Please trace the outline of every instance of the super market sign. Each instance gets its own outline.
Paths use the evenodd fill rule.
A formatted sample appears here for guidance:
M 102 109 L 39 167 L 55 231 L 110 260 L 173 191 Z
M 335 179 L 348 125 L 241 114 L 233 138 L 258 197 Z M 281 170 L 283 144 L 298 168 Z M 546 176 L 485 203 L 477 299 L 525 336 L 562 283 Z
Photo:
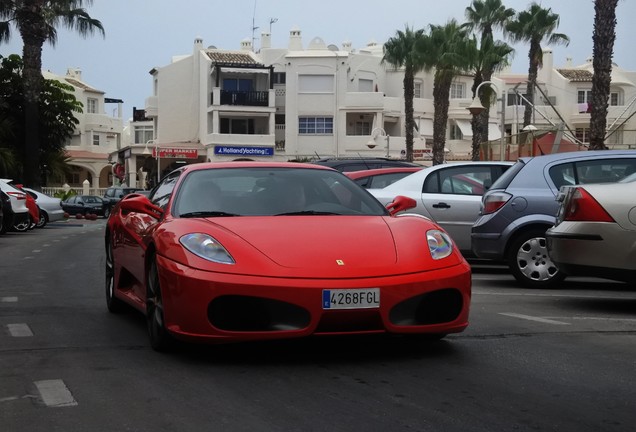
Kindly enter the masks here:
M 245 156 L 274 156 L 274 148 L 272 147 L 241 146 L 215 146 L 214 151 L 214 155 Z

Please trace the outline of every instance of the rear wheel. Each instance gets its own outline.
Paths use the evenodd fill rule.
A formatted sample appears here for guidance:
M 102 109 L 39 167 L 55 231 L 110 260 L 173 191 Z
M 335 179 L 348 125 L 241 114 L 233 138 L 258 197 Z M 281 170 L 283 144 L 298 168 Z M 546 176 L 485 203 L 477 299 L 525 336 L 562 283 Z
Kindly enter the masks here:
M 107 206 L 104 210 L 104 218 L 108 218 L 110 216 L 111 210 L 110 206 Z
M 37 228 L 42 228 L 47 225 L 48 220 L 48 216 L 46 212 L 42 211 L 40 211 L 40 217 L 38 222 L 36 225 Z
M 174 340 L 165 327 L 164 310 L 164 304 L 160 284 L 157 265 L 155 256 L 150 257 L 150 264 L 147 276 L 146 318 L 151 347 L 157 351 L 166 351 L 171 349 L 174 344 Z
M 114 272 L 115 263 L 113 255 L 112 246 L 110 239 L 106 240 L 106 249 L 105 278 L 105 289 L 107 308 L 112 313 L 119 313 L 124 309 L 125 305 L 121 300 L 115 297 L 115 283 Z
M 539 229 L 534 229 L 523 233 L 514 240 L 509 250 L 508 257 L 508 262 L 510 270 L 518 282 L 529 288 L 552 288 L 558 283 L 564 280 L 565 276 L 552 261 L 548 254 L 545 234 L 545 230 Z
M 13 228 L 16 231 L 20 232 L 24 232 L 28 230 L 31 225 L 32 224 L 30 214 L 26 219 L 14 225 Z

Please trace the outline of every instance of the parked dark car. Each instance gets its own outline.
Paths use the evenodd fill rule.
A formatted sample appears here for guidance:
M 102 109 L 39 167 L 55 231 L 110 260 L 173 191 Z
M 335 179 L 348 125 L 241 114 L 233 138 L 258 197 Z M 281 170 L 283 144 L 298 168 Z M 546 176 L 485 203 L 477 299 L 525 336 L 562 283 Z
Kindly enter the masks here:
M 144 189 L 138 188 L 128 187 L 114 186 L 108 188 L 105 192 L 103 198 L 106 204 L 106 208 L 104 216 L 108 217 L 113 206 L 125 196 L 131 193 L 135 193 L 144 191 Z
M 424 167 L 421 165 L 416 163 L 403 160 L 384 158 L 327 158 L 314 161 L 310 163 L 329 167 L 344 172 L 357 171 L 381 168 L 398 167 Z
M 70 215 L 83 214 L 81 215 L 92 214 L 96 214 L 99 216 L 104 216 L 107 208 L 106 202 L 100 196 L 86 195 L 78 195 L 67 198 L 68 199 L 61 202 L 63 210 Z
M 495 181 L 482 198 L 481 215 L 474 224 L 471 231 L 472 248 L 475 255 L 480 258 L 506 262 L 515 278 L 524 286 L 534 288 L 548 288 L 563 280 L 564 275 L 549 257 L 546 242 L 546 230 L 555 225 L 559 204 L 556 200 L 560 187 L 569 185 L 616 182 L 629 174 L 636 165 L 636 150 L 605 150 L 601 151 L 581 151 L 552 154 L 530 158 L 522 158 Z

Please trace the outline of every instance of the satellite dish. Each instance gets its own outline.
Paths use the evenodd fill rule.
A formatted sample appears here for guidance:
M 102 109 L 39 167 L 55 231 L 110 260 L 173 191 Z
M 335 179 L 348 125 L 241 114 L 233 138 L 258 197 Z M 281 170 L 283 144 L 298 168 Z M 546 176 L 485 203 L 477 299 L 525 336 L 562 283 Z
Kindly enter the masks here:
M 339 50 L 338 46 L 334 45 L 335 44 L 331 44 L 327 46 L 330 51 L 334 51 L 334 52 Z
M 209 48 L 207 49 L 217 49 L 217 47 L 213 45 L 211 45 L 207 47 Z

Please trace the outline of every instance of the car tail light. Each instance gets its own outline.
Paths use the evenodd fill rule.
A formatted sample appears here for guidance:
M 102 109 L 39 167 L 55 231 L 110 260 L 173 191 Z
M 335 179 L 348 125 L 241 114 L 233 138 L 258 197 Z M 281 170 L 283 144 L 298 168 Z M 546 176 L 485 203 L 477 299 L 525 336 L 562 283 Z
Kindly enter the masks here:
M 564 205 L 563 220 L 568 221 L 582 221 L 605 222 L 615 222 L 613 218 L 606 211 L 584 188 L 578 187 L 573 191 L 569 200 Z
M 7 195 L 11 196 L 19 200 L 26 200 L 26 195 L 25 193 L 9 191 L 8 193 L 7 191 Z
M 494 213 L 506 204 L 511 197 L 511 195 L 507 193 L 501 192 L 497 192 L 485 196 L 483 203 L 483 209 L 482 214 L 487 214 Z

